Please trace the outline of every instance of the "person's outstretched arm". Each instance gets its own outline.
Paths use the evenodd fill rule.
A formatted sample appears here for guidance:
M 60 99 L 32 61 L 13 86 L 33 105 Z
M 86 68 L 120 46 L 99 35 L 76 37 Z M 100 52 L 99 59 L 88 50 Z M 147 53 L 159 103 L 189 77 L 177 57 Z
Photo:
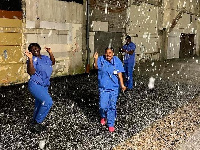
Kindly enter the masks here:
M 121 71 L 120 73 L 119 71 L 118 76 L 120 82 L 120 86 L 123 92 L 124 91 L 126 90 L 126 88 L 124 85 L 123 78 Z
M 52 52 L 51 48 L 49 48 L 45 47 L 46 50 L 49 54 L 50 58 L 52 62 L 52 65 L 56 64 L 55 63 L 55 58 Z
M 27 72 L 30 76 L 34 74 L 35 74 L 35 69 L 33 63 L 33 57 L 32 53 L 27 50 L 26 52 L 25 50 L 25 55 L 28 57 L 29 61 L 27 63 Z
M 97 61 L 98 59 L 98 54 L 99 53 L 95 52 L 94 57 L 94 68 L 97 69 L 98 69 Z

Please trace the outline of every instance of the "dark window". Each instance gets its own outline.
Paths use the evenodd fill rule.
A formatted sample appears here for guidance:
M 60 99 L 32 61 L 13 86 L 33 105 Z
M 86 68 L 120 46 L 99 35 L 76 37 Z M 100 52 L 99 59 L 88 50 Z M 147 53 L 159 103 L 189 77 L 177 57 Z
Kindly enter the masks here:
M 62 1 L 71 2 L 75 2 L 81 4 L 83 4 L 83 0 L 59 0 Z
M 0 0 L 0 10 L 15 11 L 21 11 L 22 10 L 22 6 L 20 5 L 22 5 L 21 0 Z

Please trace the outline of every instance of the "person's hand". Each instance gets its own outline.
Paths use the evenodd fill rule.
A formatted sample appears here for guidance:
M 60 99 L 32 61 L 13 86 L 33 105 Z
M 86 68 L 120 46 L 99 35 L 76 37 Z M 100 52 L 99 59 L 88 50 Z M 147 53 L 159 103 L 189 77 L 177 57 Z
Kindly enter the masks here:
M 30 59 L 32 59 L 33 56 L 32 53 L 27 50 L 26 50 L 24 54 Z
M 122 48 L 121 49 L 120 51 L 122 52 L 126 52 L 126 50 Z
M 45 47 L 45 50 L 49 53 L 53 52 L 52 51 L 51 48 L 47 47 Z
M 121 88 L 123 92 L 124 91 L 126 90 L 126 86 L 123 85 Z
M 99 53 L 95 52 L 94 57 L 94 59 L 98 59 L 98 54 Z

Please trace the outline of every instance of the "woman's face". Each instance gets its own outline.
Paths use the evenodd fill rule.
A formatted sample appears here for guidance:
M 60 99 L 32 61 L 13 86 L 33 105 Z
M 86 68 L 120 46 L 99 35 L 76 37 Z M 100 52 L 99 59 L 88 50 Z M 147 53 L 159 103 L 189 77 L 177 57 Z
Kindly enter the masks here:
M 126 43 L 129 44 L 131 41 L 131 39 L 126 39 Z
M 111 49 L 107 49 L 105 55 L 107 60 L 110 61 L 112 60 L 114 54 L 112 50 Z
M 40 56 L 40 51 L 39 47 L 35 46 L 34 45 L 31 49 L 31 54 L 32 52 L 33 56 L 37 56 L 35 57 Z

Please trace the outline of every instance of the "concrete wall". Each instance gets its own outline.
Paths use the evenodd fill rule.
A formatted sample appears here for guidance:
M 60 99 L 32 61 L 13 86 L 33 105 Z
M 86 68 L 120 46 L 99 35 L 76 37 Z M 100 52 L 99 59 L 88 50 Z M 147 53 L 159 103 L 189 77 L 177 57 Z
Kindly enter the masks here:
M 198 5 L 199 1 L 197 0 L 181 0 L 183 1 L 177 0 L 172 0 L 174 1 L 168 0 L 164 0 L 163 3 L 163 7 L 162 5 L 164 12 L 163 23 L 163 27 L 168 28 L 170 27 L 173 20 L 182 10 L 186 10 L 186 13 L 190 13 L 196 15 L 198 14 L 198 8 L 199 10 L 198 6 L 199 7 Z M 186 20 L 185 24 L 188 23 Z
M 118 55 L 118 50 L 122 45 L 122 40 L 123 34 L 125 34 L 127 20 L 126 13 L 127 6 L 128 4 L 126 0 L 122 0 L 120 1 L 114 0 L 109 2 L 103 1 L 97 1 L 91 0 L 90 17 L 90 30 L 91 34 L 90 37 L 90 41 L 91 57 L 95 53 L 93 52 L 98 51 L 100 55 L 104 54 L 104 49 L 109 46 L 110 42 L 111 39 L 112 41 L 111 45 L 115 50 L 115 54 Z M 93 61 L 93 59 L 90 60 Z
M 53 76 L 82 73 L 85 72 L 86 52 L 86 12 L 86 0 L 83 1 L 83 5 L 73 2 L 68 2 L 56 0 L 22 0 L 22 11 L 8 11 L 0 10 L 0 28 L 1 32 L 0 49 L 0 85 L 24 82 L 28 81 L 28 75 L 26 72 L 26 57 L 22 54 L 31 42 L 36 42 L 41 45 L 43 54 L 47 54 L 43 48 L 46 46 L 51 47 L 56 58 L 56 64 L 54 68 Z M 164 59 L 179 58 L 180 42 L 180 33 L 195 34 L 195 40 L 196 54 L 199 55 L 200 51 L 200 20 L 199 16 L 200 12 L 200 2 L 197 0 L 183 0 L 185 1 L 176 0 L 172 1 L 168 0 L 163 0 L 161 5 L 159 0 L 142 0 L 138 1 L 134 0 L 128 1 L 124 0 L 120 1 L 114 0 L 107 4 L 103 1 L 95 1 L 91 1 L 90 20 L 90 46 L 91 52 L 90 57 L 93 61 L 93 52 L 102 50 L 109 45 L 110 39 L 112 39 L 112 46 L 117 50 L 125 41 L 123 40 L 126 34 L 131 35 L 133 41 L 137 46 L 136 51 L 137 57 L 137 61 L 154 60 L 158 60 L 163 57 Z
M 103 22 L 108 24 L 108 28 L 107 31 L 112 32 L 125 32 L 126 16 L 126 6 L 127 4 L 125 0 L 117 1 L 114 0 L 107 3 L 104 1 L 93 1 L 91 0 L 90 17 L 90 18 L 91 31 L 105 31 L 105 29 L 103 30 L 99 30 L 99 28 L 102 28 L 100 22 Z
M 196 45 L 196 48 L 198 56 L 200 56 L 200 33 L 199 35 L 200 31 L 200 16 L 198 19 L 197 29 L 197 33 L 198 33 L 196 37 L 197 37 L 197 41 L 198 41 Z
M 118 55 L 119 53 L 119 48 L 123 45 L 121 44 L 122 38 L 121 40 L 122 34 L 123 33 L 117 32 L 96 32 L 94 38 L 95 39 L 97 39 L 94 42 L 94 46 L 95 52 L 96 50 L 99 54 L 100 55 L 104 55 L 105 53 L 105 49 L 107 46 L 108 48 L 110 44 L 114 44 L 111 46 L 115 49 L 114 50 L 115 55 Z
M 130 34 L 133 39 L 132 41 L 136 43 L 137 47 L 136 52 L 137 56 L 136 59 L 137 61 L 142 60 L 153 60 L 166 59 L 179 58 L 180 42 L 180 37 L 181 33 L 195 34 L 196 54 L 199 54 L 199 42 L 198 38 L 200 33 L 199 32 L 198 26 L 199 2 L 198 0 L 187 0 L 183 1 L 177 0 L 172 1 L 170 0 L 163 0 L 162 3 L 158 2 L 157 0 L 153 1 L 153 0 L 149 1 L 141 0 L 140 2 L 132 0 L 129 6 L 130 6 L 127 10 L 127 18 L 130 18 L 128 23 L 126 26 L 126 33 Z
M 43 48 L 47 46 L 52 48 L 54 55 L 56 59 L 56 64 L 54 68 L 53 76 L 57 76 L 61 75 L 83 73 L 84 71 L 84 64 L 82 61 L 82 41 L 83 19 L 83 5 L 73 2 L 69 2 L 54 0 L 26 0 L 26 21 L 25 25 L 24 32 L 26 47 L 27 48 L 30 43 L 35 42 L 39 43 L 41 45 L 43 54 L 47 54 Z
M 169 0 L 165 0 L 163 4 L 163 19 L 162 28 L 166 28 L 168 33 L 167 57 L 168 59 L 175 58 L 179 58 L 180 44 L 180 37 L 181 33 L 191 34 L 195 34 L 194 44 L 199 46 L 198 38 L 199 34 L 198 29 L 198 16 L 197 18 L 199 7 L 199 2 L 196 0 L 190 1 L 192 0 L 186 0 L 182 1 L 178 0 L 171 1 Z M 196 54 L 199 55 L 199 49 L 196 45 Z
M 144 3 L 140 3 L 140 5 L 130 5 L 129 9 L 127 9 L 127 18 L 130 18 L 128 25 L 126 26 L 127 28 L 126 30 L 128 34 L 132 37 L 132 41 L 136 44 L 136 61 L 138 62 L 139 60 L 143 61 L 148 60 L 157 60 L 159 59 L 158 50 L 160 47 L 158 40 L 159 36 L 158 35 L 158 10 L 159 8 L 147 3 L 142 2 Z
M 82 32 L 84 31 L 83 26 L 83 15 L 84 17 L 83 5 L 74 2 L 70 2 L 55 0 L 21 0 L 20 5 L 22 7 L 16 7 L 21 11 L 6 11 L 6 9 L 10 8 L 8 5 L 3 7 L 5 10 L 0 10 L 0 33 L 1 37 L 0 42 L 0 85 L 6 85 L 24 82 L 28 80 L 29 76 L 26 72 L 26 58 L 23 54 L 27 48 L 30 43 L 36 42 L 40 44 L 42 49 L 41 53 L 48 55 L 43 48 L 46 46 L 52 48 L 54 55 L 56 59 L 56 63 L 53 69 L 53 76 L 57 76 L 69 74 L 74 74 L 81 73 L 85 72 L 85 65 L 83 61 L 83 55 L 84 51 L 82 49 L 83 41 L 83 37 Z M 12 9 L 16 8 L 12 5 Z
M 200 31 L 200 1 L 199 4 L 199 8 L 198 6 L 199 10 L 199 14 L 197 28 L 197 34 L 198 32 L 197 39 L 198 43 L 196 44 L 196 48 L 199 52 L 199 57 L 200 55 L 200 33 L 199 35 Z

